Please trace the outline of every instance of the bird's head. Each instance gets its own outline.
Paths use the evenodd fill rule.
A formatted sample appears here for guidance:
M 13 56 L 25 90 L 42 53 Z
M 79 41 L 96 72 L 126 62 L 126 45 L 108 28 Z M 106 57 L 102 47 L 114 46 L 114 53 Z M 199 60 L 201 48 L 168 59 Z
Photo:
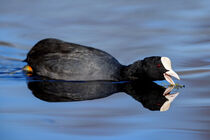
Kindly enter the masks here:
M 171 60 L 167 57 L 153 56 L 152 57 L 148 57 L 144 59 L 142 64 L 144 72 L 145 72 L 146 76 L 152 80 L 164 80 L 164 79 L 170 83 L 171 85 L 175 85 L 175 84 L 171 77 L 173 76 L 174 77 L 179 80 L 181 80 L 180 79 L 177 73 L 173 71 L 171 64 Z

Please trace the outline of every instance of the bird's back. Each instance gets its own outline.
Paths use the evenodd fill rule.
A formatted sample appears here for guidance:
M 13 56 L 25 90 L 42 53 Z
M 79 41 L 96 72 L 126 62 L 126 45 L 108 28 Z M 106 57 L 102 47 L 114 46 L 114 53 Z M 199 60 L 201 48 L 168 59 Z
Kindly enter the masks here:
M 120 71 L 123 66 L 113 57 L 107 53 L 103 51 L 97 49 L 76 44 L 70 43 L 55 39 L 45 39 L 38 42 L 30 51 L 27 56 L 26 62 L 31 66 L 35 74 L 48 77 L 55 79 L 70 80 L 74 81 L 76 80 L 80 81 L 93 80 L 111 80 L 116 81 L 120 80 Z

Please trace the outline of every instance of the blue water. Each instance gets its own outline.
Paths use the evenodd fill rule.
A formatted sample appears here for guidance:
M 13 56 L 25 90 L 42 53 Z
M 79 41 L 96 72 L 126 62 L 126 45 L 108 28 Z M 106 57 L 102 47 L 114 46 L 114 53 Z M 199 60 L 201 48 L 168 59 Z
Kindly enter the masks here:
M 147 140 L 168 139 L 175 140 L 180 139 L 203 140 L 209 140 L 210 136 L 210 96 L 209 92 L 210 74 L 210 20 L 209 16 L 210 8 L 210 1 L 206 0 L 199 1 L 195 0 L 180 0 L 174 1 L 164 0 L 160 1 L 150 0 L 134 0 L 130 1 L 122 0 L 114 1 L 108 0 L 104 1 L 100 0 L 96 1 L 68 0 L 59 1 L 55 0 L 50 1 L 46 0 L 26 1 L 28 0 L 2 0 L 0 6 L 0 125 L 0 135 L 1 139 L 11 140 L 38 139 L 60 139 L 64 140 L 75 139 L 81 140 L 94 139 L 143 139 Z M 105 98 L 75 102 L 47 102 L 34 96 L 27 85 L 27 80 L 23 73 L 19 70 L 26 64 L 20 61 L 25 59 L 27 53 L 34 44 L 41 39 L 51 37 L 58 38 L 63 40 L 93 47 L 104 50 L 112 55 L 116 58 L 123 64 L 129 64 L 136 60 L 149 56 L 157 55 L 170 57 L 172 61 L 173 69 L 180 75 L 181 81 L 174 81 L 181 85 L 185 85 L 185 88 L 181 88 L 175 91 L 180 93 L 171 104 L 170 109 L 164 112 L 150 110 L 124 92 L 113 94 Z M 158 84 L 168 83 L 164 81 Z

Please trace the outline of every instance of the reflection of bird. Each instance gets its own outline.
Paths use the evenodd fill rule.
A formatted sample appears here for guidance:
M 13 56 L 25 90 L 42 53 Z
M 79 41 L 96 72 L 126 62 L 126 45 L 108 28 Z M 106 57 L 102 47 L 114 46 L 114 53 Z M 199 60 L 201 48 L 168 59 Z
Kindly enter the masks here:
M 102 81 L 86 82 L 71 82 L 55 80 L 36 80 L 30 81 L 29 79 L 28 86 L 29 88 L 36 97 L 42 100 L 50 102 L 66 102 L 79 101 L 97 99 L 106 97 L 118 92 L 124 92 L 131 96 L 138 101 L 142 103 L 144 107 L 149 109 L 152 110 L 158 110 L 163 111 L 167 110 L 170 106 L 170 103 L 173 101 L 172 98 L 168 99 L 169 95 L 175 97 L 176 94 L 169 94 L 171 90 L 167 90 L 167 89 L 152 82 L 146 82 L 148 83 L 137 81 L 139 82 L 126 82 L 122 83 Z
M 137 82 L 138 83 L 134 82 L 130 85 L 129 83 L 128 86 L 124 87 L 126 93 L 130 95 L 136 100 L 142 103 L 143 106 L 151 110 L 156 110 L 165 111 L 169 109 L 171 103 L 176 97 L 179 93 L 172 94 L 168 94 L 172 91 L 173 87 L 168 87 L 167 89 L 164 87 L 160 86 L 153 82 L 152 82 L 145 84 L 141 84 L 141 85 Z
M 162 80 L 166 79 L 169 83 L 173 85 L 175 84 L 171 78 L 172 75 L 179 80 L 179 76 L 171 69 L 171 62 L 169 58 L 156 56 L 148 57 L 143 60 L 137 61 L 130 65 L 126 66 L 120 64 L 114 57 L 107 53 L 103 51 L 94 48 L 66 42 L 56 39 L 45 39 L 38 42 L 29 52 L 25 61 L 29 64 L 24 70 L 28 70 L 34 74 L 47 77 L 54 79 L 66 80 L 75 81 L 106 80 L 111 81 L 123 81 L 146 80 L 150 81 L 157 80 Z

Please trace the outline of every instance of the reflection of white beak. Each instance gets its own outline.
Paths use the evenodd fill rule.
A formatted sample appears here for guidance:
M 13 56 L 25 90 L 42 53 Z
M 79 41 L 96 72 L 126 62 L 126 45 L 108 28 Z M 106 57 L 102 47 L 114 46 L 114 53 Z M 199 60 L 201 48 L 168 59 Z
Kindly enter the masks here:
M 175 98 L 180 94 L 178 92 L 174 94 L 169 94 L 165 96 L 168 100 L 161 106 L 160 111 L 167 111 L 170 107 L 170 105 Z
M 174 86 L 170 86 L 166 89 L 165 90 L 163 94 L 165 97 L 167 95 L 173 90 Z
M 163 74 L 165 79 L 167 80 L 165 81 L 168 81 L 171 85 L 175 85 L 175 84 L 171 77 L 172 76 L 179 80 L 180 80 L 180 79 L 177 73 L 172 70 L 171 63 L 170 59 L 167 57 L 161 57 L 161 61 L 165 69 L 168 70 L 168 71 Z

